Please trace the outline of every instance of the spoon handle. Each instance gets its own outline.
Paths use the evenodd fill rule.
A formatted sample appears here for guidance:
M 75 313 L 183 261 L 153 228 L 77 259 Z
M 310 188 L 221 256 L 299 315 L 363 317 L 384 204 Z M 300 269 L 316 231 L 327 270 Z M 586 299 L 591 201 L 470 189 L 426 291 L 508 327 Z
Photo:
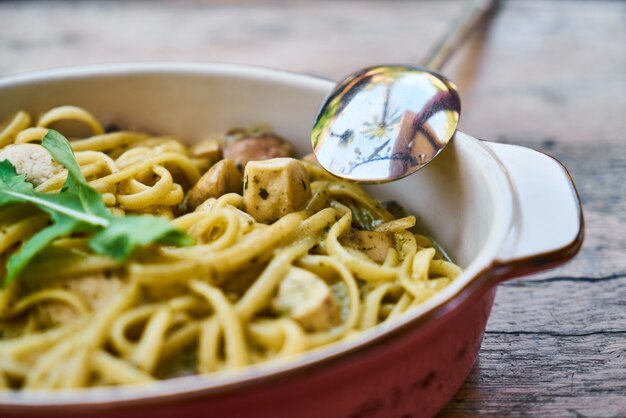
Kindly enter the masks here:
M 494 15 L 500 2 L 499 0 L 471 0 L 468 5 L 458 20 L 453 24 L 440 42 L 433 48 L 425 62 L 424 66 L 430 69 L 437 70 L 441 69 L 455 50 L 457 50 L 475 29 L 479 27 Z

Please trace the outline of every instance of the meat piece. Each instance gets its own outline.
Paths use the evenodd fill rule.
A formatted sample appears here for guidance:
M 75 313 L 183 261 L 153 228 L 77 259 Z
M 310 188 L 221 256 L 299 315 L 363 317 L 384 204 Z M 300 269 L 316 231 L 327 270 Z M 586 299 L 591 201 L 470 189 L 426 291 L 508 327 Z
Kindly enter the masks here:
M 382 263 L 386 258 L 389 249 L 394 247 L 394 244 L 392 234 L 388 232 L 366 231 L 351 228 L 351 230 L 342 235 L 339 239 L 340 243 L 346 247 L 358 250 L 362 252 L 375 262 Z
M 55 162 L 50 154 L 43 146 L 36 144 L 25 143 L 19 144 L 9 145 L 0 151 L 0 161 L 7 160 L 15 167 L 17 174 L 26 174 L 26 180 L 33 184 L 34 186 L 38 186 L 64 170 L 63 166 Z
M 316 332 L 327 330 L 340 321 L 340 307 L 337 299 L 326 282 L 312 272 L 292 266 L 280 284 L 277 297 L 274 301 L 275 309 L 297 321 L 305 330 Z
M 224 151 L 224 158 L 232 160 L 242 170 L 249 161 L 260 161 L 274 158 L 291 157 L 295 156 L 293 148 L 289 142 L 271 133 L 265 133 L 258 136 L 251 136 L 238 139 L 226 145 Z
M 97 310 L 106 304 L 110 298 L 117 294 L 123 286 L 123 282 L 119 279 L 115 278 L 109 278 L 102 275 L 91 275 L 82 277 L 69 279 L 63 282 L 63 286 L 77 295 L 93 310 Z M 64 303 L 58 302 L 49 302 L 39 305 L 37 312 L 39 318 L 42 322 L 50 325 L 54 325 L 66 323 L 76 318 L 78 314 L 76 310 Z
M 304 166 L 297 160 L 290 158 L 276 158 L 263 161 L 251 161 L 246 167 L 244 177 L 244 183 L 243 200 L 245 211 L 255 218 L 257 222 L 270 223 L 290 213 L 303 210 L 311 195 L 308 173 Z
M 189 193 L 187 203 L 189 210 L 193 210 L 209 198 L 217 198 L 227 193 L 241 193 L 243 185 L 241 174 L 233 162 L 224 158 L 212 166 L 196 183 Z

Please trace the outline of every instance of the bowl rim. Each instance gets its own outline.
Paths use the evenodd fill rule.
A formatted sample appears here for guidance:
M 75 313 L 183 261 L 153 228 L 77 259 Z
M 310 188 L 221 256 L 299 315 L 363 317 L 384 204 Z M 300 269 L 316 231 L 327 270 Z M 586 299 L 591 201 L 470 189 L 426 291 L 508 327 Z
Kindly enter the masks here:
M 505 167 L 490 148 L 467 134 L 456 132 L 454 141 L 482 158 L 486 165 L 483 169 L 485 182 L 491 195 L 494 212 L 491 229 L 482 248 L 456 281 L 418 307 L 394 320 L 361 332 L 359 338 L 332 343 L 304 353 L 295 358 L 249 366 L 239 370 L 207 375 L 196 375 L 164 380 L 150 385 L 94 388 L 66 391 L 44 392 L 0 392 L 0 409 L 29 410 L 80 408 L 112 408 L 130 404 L 159 403 L 191 397 L 213 395 L 236 391 L 276 379 L 309 372 L 314 368 L 337 361 L 387 342 L 409 332 L 418 332 L 494 285 L 493 277 L 499 248 L 514 234 L 518 212 L 514 185 Z M 274 82 L 293 86 L 302 90 L 324 91 L 328 93 L 335 85 L 334 81 L 311 75 L 246 65 L 178 62 L 147 62 L 126 64 L 101 64 L 51 69 L 9 76 L 0 79 L 0 92 L 6 88 L 56 81 L 71 82 L 76 79 L 146 74 L 211 76 L 216 77 L 232 77 L 262 82 Z

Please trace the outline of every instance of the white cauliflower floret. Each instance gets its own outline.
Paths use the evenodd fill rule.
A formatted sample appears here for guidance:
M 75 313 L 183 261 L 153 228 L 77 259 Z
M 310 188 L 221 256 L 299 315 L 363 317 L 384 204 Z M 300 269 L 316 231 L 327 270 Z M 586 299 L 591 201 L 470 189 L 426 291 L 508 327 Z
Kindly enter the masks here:
M 26 174 L 26 180 L 33 184 L 34 186 L 38 186 L 64 170 L 64 168 L 53 160 L 49 152 L 42 145 L 25 143 L 26 144 L 19 144 L 9 145 L 0 151 L 0 161 L 7 160 L 15 167 L 17 174 Z
M 299 323 L 305 330 L 317 332 L 326 330 L 339 322 L 340 318 L 340 307 L 337 299 L 326 282 L 312 272 L 292 266 L 279 287 L 278 295 L 274 302 L 275 309 L 284 313 Z
M 249 161 L 245 168 L 243 201 L 246 212 L 253 216 L 259 223 L 270 223 L 290 213 L 302 210 L 311 196 L 308 173 L 302 163 L 292 158 L 275 158 L 262 161 Z

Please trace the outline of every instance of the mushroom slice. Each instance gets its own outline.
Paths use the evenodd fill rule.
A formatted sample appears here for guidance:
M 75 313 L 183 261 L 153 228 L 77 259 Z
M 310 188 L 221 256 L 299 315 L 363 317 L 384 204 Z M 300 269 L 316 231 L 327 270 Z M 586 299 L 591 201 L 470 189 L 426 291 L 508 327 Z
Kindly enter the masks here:
M 259 161 L 284 157 L 295 157 L 292 145 L 284 139 L 271 133 L 264 133 L 257 136 L 250 136 L 241 138 L 227 144 L 224 149 L 224 158 L 232 160 L 236 165 L 242 169 L 251 161 Z
M 337 324 L 340 320 L 340 305 L 327 283 L 322 279 L 310 271 L 295 267 L 291 267 L 279 287 L 278 295 L 274 301 L 275 309 L 286 314 L 300 324 L 306 331 L 317 332 L 326 330 Z
M 192 210 L 210 198 L 217 198 L 227 193 L 241 193 L 243 185 L 241 174 L 233 162 L 224 158 L 215 164 L 201 177 L 190 191 L 187 200 L 188 209 Z
M 393 236 L 391 232 L 365 231 L 352 228 L 347 232 L 339 237 L 339 242 L 346 247 L 360 251 L 376 262 L 381 263 L 385 261 L 389 249 L 394 248 Z
M 222 159 L 222 146 L 220 140 L 216 138 L 211 138 L 200 141 L 191 147 L 191 152 L 194 157 L 199 158 L 203 158 L 207 159 L 211 161 L 211 163 L 215 163 L 221 159 Z

